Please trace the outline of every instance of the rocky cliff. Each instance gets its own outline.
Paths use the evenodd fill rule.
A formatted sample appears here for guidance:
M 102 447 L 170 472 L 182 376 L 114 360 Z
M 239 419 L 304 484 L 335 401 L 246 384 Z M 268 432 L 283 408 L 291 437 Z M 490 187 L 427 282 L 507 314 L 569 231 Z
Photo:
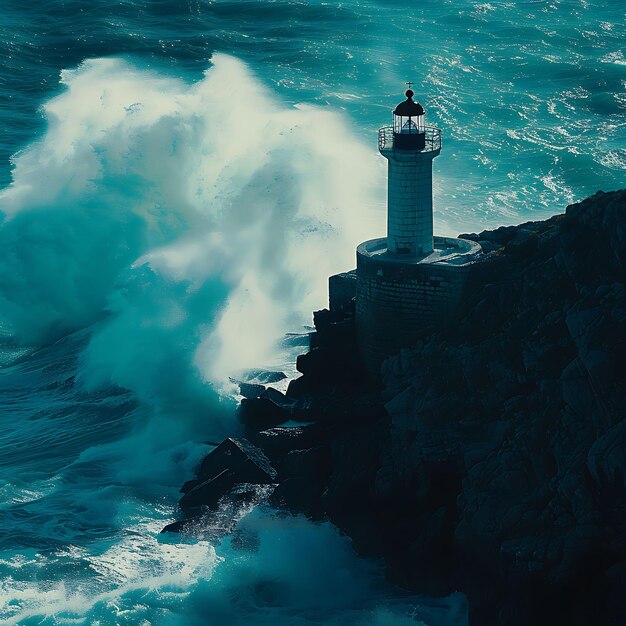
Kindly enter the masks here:
M 291 384 L 287 397 L 260 386 L 248 391 L 241 418 L 248 424 L 248 437 L 263 453 L 264 491 L 274 504 L 315 517 L 328 517 L 350 534 L 359 551 L 385 557 L 390 578 L 407 588 L 432 595 L 461 590 L 469 597 L 471 625 L 481 626 L 626 624 L 626 373 L 626 191 L 597 194 L 546 221 L 464 236 L 480 243 L 487 254 L 476 269 L 459 318 L 451 326 L 426 336 L 383 364 L 381 388 L 366 380 L 353 346 L 349 311 L 317 313 L 314 349 L 298 361 L 304 376 Z M 291 430 L 277 426 L 289 418 L 315 423 Z M 200 475 L 191 488 L 207 487 L 214 477 Z M 224 490 L 214 490 L 210 507 Z M 230 477 L 228 490 L 238 482 Z
M 427 337 L 417 346 L 389 360 L 383 368 L 387 393 L 394 398 L 386 405 L 391 417 L 389 443 L 374 485 L 382 497 L 393 499 L 393 490 L 412 495 L 415 511 L 430 510 L 427 519 L 444 553 L 430 558 L 450 557 L 441 582 L 455 571 L 455 584 L 468 593 L 475 624 L 626 624 L 626 608 L 622 593 L 626 586 L 626 191 L 596 195 L 545 222 L 531 223 L 470 236 L 492 252 L 476 278 L 459 323 L 447 332 Z M 431 479 L 443 470 L 450 498 L 438 509 L 423 503 L 424 475 Z M 419 530 L 406 533 L 407 557 L 418 564 L 433 543 Z

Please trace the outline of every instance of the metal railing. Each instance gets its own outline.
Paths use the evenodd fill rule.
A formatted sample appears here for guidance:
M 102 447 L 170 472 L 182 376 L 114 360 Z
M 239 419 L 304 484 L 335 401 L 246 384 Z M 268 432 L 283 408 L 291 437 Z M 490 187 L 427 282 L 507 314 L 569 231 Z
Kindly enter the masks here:
M 422 152 L 427 152 L 439 150 L 441 149 L 442 137 L 441 129 L 434 127 L 425 127 L 425 146 L 423 149 L 415 151 Z M 393 149 L 393 140 L 394 134 L 392 126 L 386 126 L 379 129 L 378 139 L 379 149 L 382 150 L 389 150 Z

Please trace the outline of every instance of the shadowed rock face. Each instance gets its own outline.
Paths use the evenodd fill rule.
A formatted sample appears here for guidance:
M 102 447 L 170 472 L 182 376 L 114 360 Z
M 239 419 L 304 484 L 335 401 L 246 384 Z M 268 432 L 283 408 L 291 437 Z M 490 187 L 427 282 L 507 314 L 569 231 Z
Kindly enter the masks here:
M 445 333 L 432 335 L 386 362 L 382 369 L 387 391 L 393 397 L 386 407 L 391 416 L 390 442 L 376 486 L 381 497 L 402 493 L 420 499 L 427 464 L 448 465 L 458 490 L 444 507 L 449 523 L 446 539 L 454 548 L 452 566 L 459 588 L 469 593 L 474 624 L 625 624 L 626 606 L 617 590 L 626 588 L 626 296 L 626 191 L 594 195 L 550 220 L 468 236 L 493 252 L 476 277 L 459 324 Z M 419 531 L 406 534 L 406 546 L 417 564 L 426 547 Z
M 185 483 L 181 489 L 183 495 L 179 504 L 181 509 L 188 512 L 201 507 L 215 508 L 223 497 L 229 494 L 236 485 L 243 484 L 251 484 L 255 485 L 272 484 L 276 478 L 276 472 L 263 452 L 245 439 L 239 439 L 227 438 L 202 460 L 196 471 L 196 479 Z
M 259 476 L 243 474 L 234 482 L 278 483 L 270 502 L 315 518 L 328 517 L 350 535 L 359 552 L 385 557 L 390 578 L 407 588 L 430 595 L 462 591 L 469 596 L 470 623 L 474 626 L 618 626 L 626 623 L 626 357 L 626 190 L 597 194 L 549 220 L 470 235 L 487 254 L 474 273 L 458 321 L 388 359 L 382 367 L 383 389 L 368 381 L 355 352 L 350 311 L 317 313 L 313 350 L 297 362 L 304 376 L 291 384 L 286 398 L 270 398 L 289 418 L 316 423 L 298 429 L 276 428 L 257 433 L 266 407 L 249 403 L 248 438 L 258 448 L 237 446 L 233 467 L 220 452 L 200 466 L 220 479 L 209 483 L 204 470 L 184 490 L 212 500 L 231 489 L 232 473 L 241 460 L 263 469 Z
M 465 236 L 480 243 L 487 256 L 475 271 L 458 321 L 387 360 L 382 369 L 387 417 L 363 420 L 332 434 L 328 445 L 331 470 L 322 490 L 322 510 L 350 534 L 361 551 L 384 555 L 391 578 L 408 588 L 432 594 L 462 590 L 470 597 L 470 621 L 476 625 L 623 624 L 626 610 L 620 589 L 626 589 L 626 425 L 626 192 L 599 193 L 549 220 Z M 297 387 L 312 390 L 320 375 L 307 370 Z M 337 361 L 328 345 L 317 339 L 331 364 Z M 317 394 L 324 395 L 331 384 L 319 384 Z M 324 359 L 318 355 L 315 368 L 324 371 Z M 339 414 L 327 423 L 346 423 Z M 308 500 L 306 510 L 318 509 Z

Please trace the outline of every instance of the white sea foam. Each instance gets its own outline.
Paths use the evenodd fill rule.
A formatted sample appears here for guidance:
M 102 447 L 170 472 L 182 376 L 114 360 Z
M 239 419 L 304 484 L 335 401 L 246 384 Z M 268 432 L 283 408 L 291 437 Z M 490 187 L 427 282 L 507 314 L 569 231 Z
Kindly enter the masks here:
M 598 162 L 604 166 L 612 169 L 621 170 L 626 170 L 626 150 L 622 149 L 618 149 L 612 150 L 598 156 Z
M 0 230 L 0 244 L 4 250 L 0 270 L 9 278 L 0 285 L 0 315 L 22 343 L 45 343 L 104 317 L 84 355 L 80 379 L 89 388 L 112 382 L 133 390 L 141 400 L 164 410 L 206 394 L 205 381 L 218 385 L 240 367 L 270 362 L 278 336 L 310 319 L 310 311 L 325 305 L 327 275 L 352 267 L 355 244 L 383 230 L 384 167 L 371 151 L 352 136 L 348 122 L 339 115 L 308 106 L 288 107 L 277 101 L 238 60 L 218 54 L 203 79 L 193 85 L 140 69 L 118 58 L 90 60 L 60 76 L 66 90 L 43 107 L 49 125 L 44 137 L 16 157 L 12 185 L 0 194 L 4 222 Z M 377 196 L 381 200 L 379 212 L 372 211 Z
M 232 536 L 215 545 L 205 540 L 170 541 L 157 535 L 159 522 L 154 520 L 139 523 L 109 547 L 96 554 L 75 547 L 65 553 L 16 562 L 12 571 L 29 568 L 28 574 L 39 576 L 35 571 L 59 567 L 62 559 L 89 564 L 90 576 L 79 570 L 80 578 L 74 581 L 70 568 L 61 582 L 36 584 L 32 580 L 5 578 L 0 584 L 0 623 L 19 623 L 31 618 L 53 623 L 186 625 L 301 624 L 314 622 L 331 626 L 368 624 L 378 626 L 466 626 L 467 608 L 465 599 L 460 593 L 435 602 L 419 597 L 397 598 L 382 580 L 382 571 L 376 564 L 358 559 L 351 549 L 349 540 L 329 524 L 314 524 L 301 517 L 284 516 L 254 508 L 242 515 Z

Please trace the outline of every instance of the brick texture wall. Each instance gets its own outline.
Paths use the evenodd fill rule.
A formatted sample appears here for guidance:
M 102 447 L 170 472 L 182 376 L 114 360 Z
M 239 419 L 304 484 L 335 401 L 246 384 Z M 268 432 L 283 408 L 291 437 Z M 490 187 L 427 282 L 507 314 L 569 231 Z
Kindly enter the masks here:
M 418 154 L 412 154 L 411 160 L 405 160 L 394 154 L 388 156 L 388 244 L 391 252 L 415 256 L 429 254 L 433 248 L 433 212 L 432 189 L 432 161 L 434 153 Z
M 375 376 L 385 358 L 415 343 L 420 336 L 438 326 L 449 322 L 454 319 L 466 285 L 471 265 L 412 264 L 388 263 L 357 253 L 357 286 L 355 320 L 358 347 L 368 368 Z

